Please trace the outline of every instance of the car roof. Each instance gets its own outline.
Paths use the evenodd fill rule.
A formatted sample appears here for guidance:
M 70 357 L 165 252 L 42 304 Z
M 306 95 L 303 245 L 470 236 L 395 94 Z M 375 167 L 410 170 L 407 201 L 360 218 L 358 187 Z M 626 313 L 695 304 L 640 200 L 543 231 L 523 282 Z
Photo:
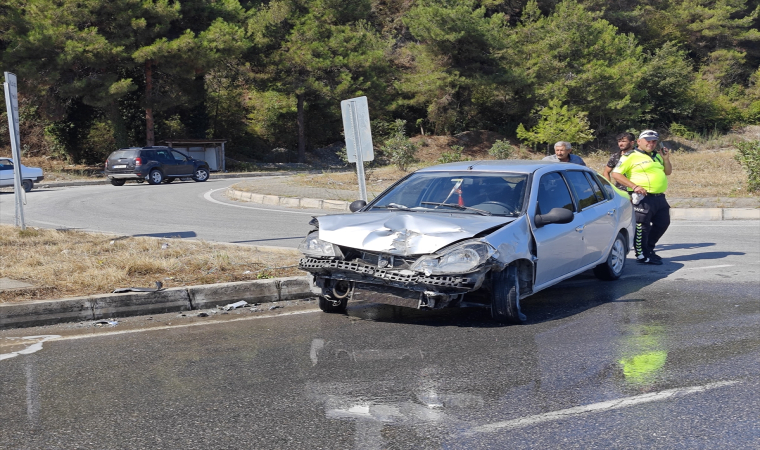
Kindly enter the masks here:
M 547 166 L 555 166 L 559 164 L 567 165 L 569 163 L 560 163 L 548 161 L 522 160 L 485 160 L 481 161 L 463 161 L 444 164 L 429 167 L 418 170 L 418 172 L 457 171 L 505 172 L 524 173 L 529 174 Z M 574 165 L 581 169 L 584 166 Z

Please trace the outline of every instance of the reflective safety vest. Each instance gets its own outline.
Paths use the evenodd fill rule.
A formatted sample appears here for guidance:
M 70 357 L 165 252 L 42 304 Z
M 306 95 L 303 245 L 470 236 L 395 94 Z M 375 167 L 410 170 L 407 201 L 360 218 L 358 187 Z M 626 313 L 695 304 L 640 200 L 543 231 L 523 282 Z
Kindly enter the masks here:
M 656 152 L 652 152 L 651 155 L 639 149 L 637 149 L 621 157 L 617 165 L 613 170 L 614 173 L 619 173 L 623 175 L 635 184 L 643 188 L 649 193 L 663 193 L 667 190 L 668 184 L 668 179 L 665 173 L 664 162 L 661 156 Z

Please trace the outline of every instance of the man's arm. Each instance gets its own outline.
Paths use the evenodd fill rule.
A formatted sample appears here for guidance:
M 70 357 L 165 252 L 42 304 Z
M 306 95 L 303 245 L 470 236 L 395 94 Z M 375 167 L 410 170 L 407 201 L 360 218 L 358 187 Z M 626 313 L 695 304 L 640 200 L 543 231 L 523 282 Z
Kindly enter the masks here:
M 611 182 L 613 181 L 611 177 L 612 168 L 606 165 L 603 171 L 603 177 L 607 179 L 607 180 Z
M 666 176 L 667 176 L 671 175 L 672 171 L 672 166 L 670 160 L 670 149 L 666 147 L 663 146 L 660 153 L 663 160 L 664 172 Z

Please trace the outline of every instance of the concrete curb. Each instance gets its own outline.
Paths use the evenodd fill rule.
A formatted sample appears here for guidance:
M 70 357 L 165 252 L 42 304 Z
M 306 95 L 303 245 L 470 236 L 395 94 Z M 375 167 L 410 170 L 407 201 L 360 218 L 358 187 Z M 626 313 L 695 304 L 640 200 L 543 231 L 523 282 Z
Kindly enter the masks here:
M 319 209 L 349 212 L 350 202 L 308 198 L 298 198 L 259 194 L 227 188 L 226 194 L 228 198 L 248 202 L 270 205 L 275 205 L 294 208 Z M 726 220 L 760 220 L 760 209 L 750 208 L 671 208 L 671 220 L 709 221 Z
M 309 277 L 286 277 L 284 278 L 172 288 L 154 292 L 135 292 L 79 297 L 58 300 L 36 301 L 22 303 L 0 304 L 0 329 L 7 329 L 111 318 L 205 309 L 244 300 L 250 303 L 264 303 L 307 298 L 312 296 Z
M 227 197 L 233 199 L 242 201 L 268 205 L 280 206 L 294 208 L 316 209 L 340 211 L 345 212 L 349 211 L 350 202 L 310 198 L 290 197 L 285 197 L 261 194 L 227 188 L 226 193 Z

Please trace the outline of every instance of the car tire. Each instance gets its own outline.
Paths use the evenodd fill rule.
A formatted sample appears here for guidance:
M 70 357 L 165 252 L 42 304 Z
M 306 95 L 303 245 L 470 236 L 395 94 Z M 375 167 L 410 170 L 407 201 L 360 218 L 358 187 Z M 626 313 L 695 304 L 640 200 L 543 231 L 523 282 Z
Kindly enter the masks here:
M 113 178 L 109 180 L 112 185 L 115 186 L 122 186 L 125 184 L 126 180 L 122 179 L 115 179 Z
M 519 295 L 519 286 L 517 276 L 517 268 L 510 266 L 500 272 L 491 272 L 491 279 L 492 284 L 491 295 L 491 315 L 494 320 L 501 323 L 518 324 L 524 322 L 527 318 L 520 312 Z
M 23 188 L 25 192 L 30 192 L 33 188 L 34 184 L 32 180 L 24 179 L 26 180 L 22 180 L 22 188 Z
M 169 184 L 167 183 L 171 183 L 176 180 L 175 179 L 174 177 L 167 177 L 164 181 L 164 183 Z
M 319 307 L 323 312 L 330 313 L 345 313 L 347 308 L 347 298 L 340 299 L 338 304 L 336 305 L 330 300 L 322 296 L 319 296 L 318 301 Z
M 209 177 L 209 171 L 205 168 L 201 167 L 197 169 L 196 170 L 192 178 L 194 181 L 198 182 L 202 182 L 206 181 Z
M 148 183 L 153 185 L 157 185 L 162 183 L 164 179 L 164 175 L 161 171 L 157 169 L 152 169 L 154 170 L 151 170 L 147 179 Z
M 595 267 L 593 270 L 596 277 L 602 280 L 611 281 L 618 279 L 621 275 L 625 266 L 626 258 L 626 248 L 625 239 L 622 233 L 618 233 L 617 237 L 613 243 L 607 258 L 605 262 Z

